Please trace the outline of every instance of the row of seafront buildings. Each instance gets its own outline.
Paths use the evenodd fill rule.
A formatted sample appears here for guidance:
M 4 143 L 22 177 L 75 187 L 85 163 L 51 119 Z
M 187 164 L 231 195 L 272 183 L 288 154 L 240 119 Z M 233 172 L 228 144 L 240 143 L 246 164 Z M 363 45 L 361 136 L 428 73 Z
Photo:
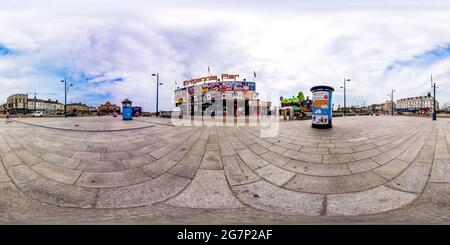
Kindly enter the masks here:
M 404 98 L 397 100 L 393 103 L 389 100 L 383 103 L 373 104 L 366 106 L 348 106 L 346 110 L 351 113 L 359 114 L 374 113 L 384 113 L 388 114 L 392 113 L 392 109 L 396 113 L 425 114 L 429 114 L 433 111 L 434 105 L 434 98 L 431 96 L 418 96 L 412 97 Z M 450 106 L 445 107 L 445 106 L 441 108 L 438 101 L 436 99 L 436 111 L 450 112 Z M 342 112 L 344 108 L 339 106 L 337 110 Z
M 416 96 L 412 97 L 404 98 L 397 100 L 392 104 L 391 100 L 384 103 L 370 105 L 366 107 L 361 107 L 364 113 L 368 112 L 369 113 L 373 113 L 375 112 L 380 113 L 384 113 L 391 114 L 393 109 L 395 113 L 418 114 L 429 114 L 433 112 L 434 106 L 434 96 Z M 436 111 L 450 111 L 450 107 L 441 108 L 438 101 L 436 99 Z
M 64 104 L 59 102 L 58 100 L 45 99 L 39 99 L 35 97 L 31 98 L 26 94 L 13 94 L 7 98 L 6 103 L 0 105 L 0 113 L 4 113 L 9 112 L 12 114 L 23 114 L 32 113 L 38 111 L 42 112 L 46 114 L 55 115 L 62 115 L 64 112 Z M 89 106 L 85 104 L 81 103 L 70 103 L 66 105 L 67 112 L 74 112 L 78 114 L 90 114 L 100 112 L 100 113 L 109 114 L 113 112 L 120 112 L 121 108 L 118 106 L 109 102 L 104 103 L 106 104 L 101 104 L 98 108 Z

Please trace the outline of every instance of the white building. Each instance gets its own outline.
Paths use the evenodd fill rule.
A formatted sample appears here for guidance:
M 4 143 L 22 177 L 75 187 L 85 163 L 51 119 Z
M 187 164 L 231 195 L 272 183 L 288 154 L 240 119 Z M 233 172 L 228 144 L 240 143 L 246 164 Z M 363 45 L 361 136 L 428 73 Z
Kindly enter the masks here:
M 398 109 L 409 110 L 416 110 L 427 109 L 431 111 L 433 110 L 434 103 L 434 99 L 431 95 L 430 97 L 426 96 L 420 96 L 416 97 L 413 97 L 397 100 L 396 104 L 396 108 Z M 439 103 L 436 99 L 436 110 L 439 110 Z
M 60 113 L 64 111 L 64 104 L 58 103 L 57 99 L 56 101 L 49 100 L 51 99 L 46 100 L 30 98 L 28 98 L 28 109 L 31 111 L 43 111 L 44 113 L 55 114 Z

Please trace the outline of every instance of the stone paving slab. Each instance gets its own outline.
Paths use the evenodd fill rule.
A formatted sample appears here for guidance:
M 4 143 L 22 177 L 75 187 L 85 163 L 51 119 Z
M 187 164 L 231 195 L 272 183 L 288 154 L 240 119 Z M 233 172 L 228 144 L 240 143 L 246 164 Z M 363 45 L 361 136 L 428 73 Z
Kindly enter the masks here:
M 132 169 L 120 171 L 110 172 L 83 172 L 75 184 L 77 186 L 99 188 L 105 188 L 127 186 L 132 185 L 144 182 L 150 179 L 142 170 L 136 168 Z
M 221 156 L 230 156 L 235 155 L 237 154 L 232 145 L 229 141 L 225 140 L 221 140 L 219 143 L 220 148 Z
M 427 163 L 432 163 L 433 161 L 435 150 L 434 144 L 433 146 L 429 146 L 425 145 L 421 150 L 419 153 L 419 154 L 416 159 L 416 161 Z
M 289 150 L 284 153 L 283 154 L 283 155 L 292 159 L 309 162 L 317 163 L 321 163 L 322 161 L 323 156 L 322 154 L 312 153 L 299 152 L 294 150 Z
M 347 163 L 347 165 L 352 173 L 359 173 L 367 171 L 375 168 L 379 166 L 374 160 L 370 159 L 365 159 L 363 160 L 355 161 Z
M 317 193 L 342 193 L 359 191 L 375 187 L 382 184 L 386 181 L 377 175 L 371 172 L 366 172 L 362 173 L 345 176 L 337 176 L 329 177 L 317 176 L 313 176 L 298 174 L 294 177 L 287 183 L 284 186 L 285 188 L 293 190 L 302 192 Z
M 156 159 L 159 159 L 165 156 L 171 152 L 172 152 L 172 149 L 171 149 L 167 147 L 162 147 L 158 149 L 149 153 L 149 155 Z
M 5 143 L 7 142 L 1 142 L 4 141 L 1 137 L 0 139 L 0 153 L 12 152 L 11 148 Z
M 231 184 L 229 185 L 237 185 L 244 184 L 256 181 L 257 180 L 261 178 L 253 172 L 238 156 L 227 156 L 222 158 L 225 172 L 229 183 Z
M 431 173 L 430 181 L 433 182 L 443 182 L 450 183 L 450 159 L 436 159 L 434 162 Z
M 375 148 L 371 148 L 373 149 L 363 151 L 355 152 L 357 153 L 353 153 L 350 155 L 354 158 L 353 159 L 357 161 L 360 160 L 369 158 L 374 157 L 382 153 L 381 151 Z
M 254 172 L 269 182 L 274 184 L 278 186 L 282 186 L 283 185 L 291 179 L 295 174 L 295 173 L 280 168 L 270 164 L 257 170 Z
M 76 170 L 82 171 L 85 172 L 109 172 L 125 170 L 125 167 L 118 161 L 111 161 L 91 160 L 81 160 L 79 165 L 77 166 Z
M 203 157 L 200 167 L 202 169 L 214 170 L 218 170 L 223 169 L 222 161 L 221 159 L 220 152 L 218 151 L 206 151 Z
M 97 190 L 88 188 L 77 187 L 70 185 L 63 184 L 56 181 L 41 177 L 43 178 L 38 179 L 23 183 L 20 186 L 21 189 L 33 198 L 40 200 L 47 203 L 55 204 L 69 207 L 88 208 L 93 208 L 95 205 L 97 194 Z
M 336 176 L 347 175 L 352 174 L 348 168 L 345 164 L 322 164 L 310 163 L 302 161 L 294 160 L 290 160 L 287 164 L 283 166 L 283 168 L 293 172 L 307 175 L 324 176 Z
M 31 167 L 33 170 L 42 175 L 53 180 L 67 184 L 71 185 L 75 183 L 76 179 L 77 180 L 81 173 L 81 171 L 74 170 L 65 168 L 46 162 L 42 162 L 38 164 Z
M 164 201 L 174 196 L 180 192 L 190 183 L 189 179 L 169 174 L 165 174 L 157 178 L 137 185 L 115 188 L 101 189 L 99 192 L 97 202 L 97 208 L 120 208 L 133 207 L 147 205 L 151 205 L 151 204 Z
M 127 169 L 131 169 L 140 167 L 151 163 L 155 161 L 156 159 L 148 155 L 143 155 L 139 156 L 126 159 L 121 160 L 120 163 Z
M 228 186 L 223 170 L 206 170 L 200 169 L 188 187 L 177 196 L 165 202 L 170 205 L 185 207 L 213 209 L 232 208 L 240 208 L 244 207 L 233 195 Z
M 101 160 L 101 153 L 87 152 L 75 152 L 72 158 L 82 160 L 94 161 L 98 161 Z
M 260 155 L 260 157 L 272 164 L 280 167 L 284 166 L 286 163 L 290 161 L 290 159 L 289 158 L 271 151 L 269 151 L 265 153 Z
M 188 155 L 175 165 L 169 172 L 172 174 L 183 177 L 187 178 L 192 179 L 195 175 L 200 166 L 202 158 L 201 156 L 188 154 Z
M 114 161 L 128 159 L 130 158 L 130 155 L 126 152 L 115 152 L 111 153 L 101 153 L 101 160 L 107 161 L 110 160 L 116 160 Z
M 324 197 L 323 195 L 302 193 L 286 190 L 264 181 L 259 181 L 254 183 L 243 185 L 233 187 L 233 191 L 240 200 L 248 205 L 267 211 L 281 213 L 295 213 L 305 215 L 310 215 L 315 216 L 320 215 L 323 209 L 323 203 Z
M 288 150 L 288 149 L 285 148 L 277 145 L 273 145 L 267 149 L 278 154 L 282 154 Z
M 322 163 L 343 163 L 352 162 L 354 161 L 351 155 L 349 154 L 339 154 L 327 155 L 328 154 L 324 155 L 323 154 Z
M 79 159 L 75 159 L 68 157 L 62 156 L 58 154 L 54 153 L 43 154 L 45 155 L 41 156 L 41 158 L 45 161 L 59 166 L 65 168 L 72 169 L 76 169 L 79 164 L 80 164 L 80 160 Z
M 2 160 L 2 161 L 6 168 L 10 168 L 9 167 L 23 164 L 22 160 L 15 154 L 17 153 L 11 152 L 2 152 L 1 154 L 0 152 L 0 156 Z
M 21 149 L 16 151 L 15 152 L 20 159 L 21 159 L 23 163 L 27 164 L 28 166 L 32 166 L 39 163 L 43 161 L 42 159 L 25 149 Z
M 175 161 L 169 158 L 162 158 L 160 159 L 155 161 L 140 168 L 144 171 L 145 175 L 146 174 L 152 178 L 155 178 L 163 174 L 168 171 L 172 168 L 177 164 L 177 161 Z
M 407 169 L 398 176 L 390 181 L 387 185 L 394 189 L 396 189 L 408 192 L 418 193 L 422 192 L 422 191 L 428 181 L 431 165 L 432 164 L 428 164 L 419 162 L 413 162 Z
M 371 158 L 373 160 L 379 164 L 382 165 L 387 163 L 393 160 L 399 156 L 403 151 L 403 150 L 398 148 L 394 148 L 376 156 Z
M 417 195 L 396 190 L 384 186 L 380 186 L 375 188 L 355 193 L 337 194 L 327 195 L 327 215 L 336 216 L 351 215 L 370 214 L 383 212 L 394 209 L 400 208 L 412 202 L 417 196 Z
M 247 165 L 251 170 L 255 170 L 263 167 L 269 164 L 268 162 L 254 153 L 250 150 L 249 149 L 245 149 L 243 150 L 239 150 L 237 151 L 240 157 Z
M 387 179 L 392 179 L 398 175 L 407 168 L 410 164 L 409 162 L 404 161 L 397 159 L 395 159 L 391 161 L 382 166 L 375 169 L 373 171 L 379 175 Z
M 329 150 L 329 154 L 333 155 L 336 154 L 343 154 L 354 153 L 354 150 L 350 147 L 339 147 L 335 148 L 330 148 Z M 325 153 L 327 153 L 326 151 Z
M 19 184 L 34 180 L 40 178 L 41 176 L 31 169 L 29 166 L 25 165 L 17 165 L 19 166 L 14 166 L 9 168 L 7 171 L 9 175 L 14 182 L 14 183 Z
M 9 182 L 10 180 L 10 179 L 7 174 L 5 169 L 0 159 L 0 183 L 5 182 Z

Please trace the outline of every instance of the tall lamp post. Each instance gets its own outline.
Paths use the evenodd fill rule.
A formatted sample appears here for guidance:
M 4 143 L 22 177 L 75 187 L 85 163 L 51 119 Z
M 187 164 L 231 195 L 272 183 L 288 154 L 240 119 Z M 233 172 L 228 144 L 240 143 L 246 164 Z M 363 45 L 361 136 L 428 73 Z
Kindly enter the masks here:
M 69 91 L 69 88 L 74 85 L 73 84 L 69 84 L 68 86 L 66 78 L 63 78 L 65 79 L 60 81 L 63 83 L 64 83 L 64 116 L 67 117 L 67 95 Z
M 159 80 L 159 73 L 155 73 L 157 74 L 152 74 L 152 76 L 156 76 L 157 80 L 157 84 L 156 88 L 157 86 L 156 102 L 156 116 L 159 117 L 159 104 L 158 106 L 159 100 L 159 86 L 164 84 L 162 83 L 160 83 Z
M 387 95 L 391 98 L 391 115 L 394 116 L 394 110 L 393 97 L 393 93 L 396 91 L 393 89 L 392 88 L 391 92 L 392 93 Z
M 346 82 L 352 81 L 349 79 L 344 78 L 344 84 L 343 88 L 342 86 L 340 87 L 344 89 L 344 117 L 346 114 Z
M 432 74 L 431 75 L 431 86 L 433 89 L 433 94 L 434 92 L 433 99 L 433 109 L 432 120 L 436 120 L 437 119 L 436 108 L 436 84 L 437 83 L 433 82 L 433 79 Z
M 37 98 L 36 97 L 37 93 L 35 92 L 33 92 L 34 95 L 33 100 L 34 106 L 33 107 L 33 111 L 36 112 L 37 106 L 36 107 L 36 102 Z M 31 108 L 28 108 L 28 110 L 31 110 Z

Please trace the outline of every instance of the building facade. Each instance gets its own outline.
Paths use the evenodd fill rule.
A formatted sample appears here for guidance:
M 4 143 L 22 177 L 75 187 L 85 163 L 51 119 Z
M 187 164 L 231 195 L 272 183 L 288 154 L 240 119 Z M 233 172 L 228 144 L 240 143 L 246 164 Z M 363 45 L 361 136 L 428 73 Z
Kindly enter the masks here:
M 2 113 L 2 114 L 6 113 L 7 109 L 5 108 L 7 108 L 6 103 L 4 104 L 0 104 L 0 113 Z
M 396 110 L 401 111 L 415 112 L 422 111 L 433 111 L 434 102 L 434 98 L 431 96 L 420 96 L 416 97 L 413 97 L 397 100 L 396 106 Z M 438 112 L 439 108 L 439 103 L 436 99 L 436 109 Z
M 24 113 L 22 114 L 31 113 L 37 111 L 41 111 L 48 114 L 58 114 L 62 113 L 64 109 L 64 105 L 60 103 L 56 100 L 57 101 L 52 101 L 51 99 L 45 100 L 34 98 L 28 98 L 28 94 L 15 94 L 8 97 L 6 104 L 3 105 L 4 111 L 9 111 L 13 114 Z
M 394 103 L 389 100 L 387 101 L 386 102 L 382 104 L 382 112 L 386 113 L 391 114 L 394 109 L 394 112 L 397 106 L 395 102 Z
M 184 115 L 199 116 L 207 115 L 216 116 L 238 116 L 262 114 L 270 113 L 271 102 L 260 101 L 256 92 L 256 83 L 246 81 L 246 79 L 238 80 L 239 75 L 229 74 L 222 74 L 220 79 L 215 75 L 188 80 L 183 83 L 184 87 L 175 90 L 175 104 Z
M 30 98 L 28 100 L 28 110 L 29 112 L 34 111 L 41 111 L 47 114 L 59 114 L 63 113 L 64 109 L 64 105 L 63 104 L 58 102 L 58 100 L 54 101 L 50 99 L 46 100 Z
M 116 105 L 111 103 L 112 102 L 107 101 L 105 104 L 101 104 L 98 108 L 98 112 L 101 113 L 107 114 L 111 114 L 115 112 L 120 113 L 121 109 L 120 107 Z
M 14 114 L 23 113 L 27 113 L 28 111 L 28 94 L 13 94 L 7 98 L 6 109 L 10 111 L 10 112 Z
M 77 103 L 71 103 L 66 105 L 66 109 L 68 113 L 73 112 L 73 113 L 82 114 L 88 114 L 89 112 L 89 106 L 85 105 L 87 104 Z

